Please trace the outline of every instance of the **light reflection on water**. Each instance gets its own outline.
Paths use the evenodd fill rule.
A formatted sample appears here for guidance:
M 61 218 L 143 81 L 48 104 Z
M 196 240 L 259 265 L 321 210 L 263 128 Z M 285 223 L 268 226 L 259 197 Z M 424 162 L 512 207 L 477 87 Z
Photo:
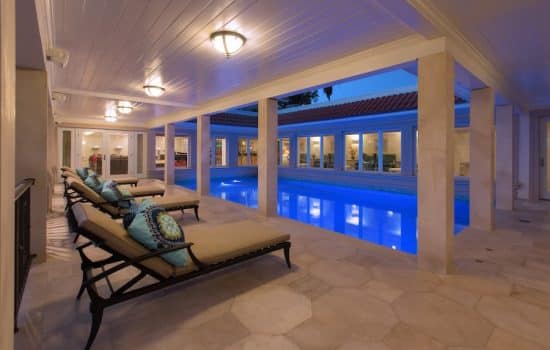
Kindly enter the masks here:
M 391 192 L 368 190 L 279 178 L 278 187 L 278 215 L 308 224 L 345 234 L 349 236 L 379 244 L 389 248 L 415 254 L 417 249 L 417 209 L 416 196 Z M 211 179 L 211 195 L 257 209 L 258 202 L 257 179 L 253 177 L 245 177 L 237 179 Z M 455 200 L 455 234 L 468 225 L 469 217 L 468 201 L 463 200 Z M 181 181 L 179 185 L 193 189 L 197 188 L 194 181 Z

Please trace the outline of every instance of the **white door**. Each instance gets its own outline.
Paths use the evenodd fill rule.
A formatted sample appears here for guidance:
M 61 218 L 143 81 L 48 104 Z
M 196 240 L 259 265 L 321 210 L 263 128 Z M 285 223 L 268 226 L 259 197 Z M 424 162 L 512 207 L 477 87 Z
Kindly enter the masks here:
M 88 167 L 101 176 L 108 176 L 108 172 L 105 171 L 105 165 L 106 161 L 104 141 L 104 133 L 102 130 L 82 129 L 77 129 L 77 141 L 76 154 L 77 158 L 76 167 Z
M 550 200 L 550 163 L 549 165 L 550 157 L 550 118 L 545 118 L 541 121 L 540 146 L 540 157 L 539 161 L 540 169 L 540 195 L 541 199 L 545 199 Z

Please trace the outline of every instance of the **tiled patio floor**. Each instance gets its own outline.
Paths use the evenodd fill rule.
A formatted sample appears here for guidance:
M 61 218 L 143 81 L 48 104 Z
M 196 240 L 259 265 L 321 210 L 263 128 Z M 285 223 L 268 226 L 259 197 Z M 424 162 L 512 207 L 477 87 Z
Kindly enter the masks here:
M 264 220 L 251 209 L 212 198 L 203 198 L 201 206 L 202 223 L 196 223 L 191 212 L 183 218 L 184 230 L 249 218 L 290 233 L 292 237 L 291 257 L 294 265 L 290 272 L 278 252 L 214 274 L 107 309 L 94 349 L 354 349 L 461 350 L 550 349 L 550 217 L 545 206 L 524 206 L 525 210 L 514 213 L 498 213 L 496 233 L 477 232 L 470 229 L 458 236 L 456 243 L 457 274 L 442 276 L 417 270 L 415 257 L 289 220 L 279 218 Z M 16 349 L 82 349 L 90 326 L 87 295 L 80 301 L 74 300 L 81 278 L 78 259 L 64 221 L 59 215 L 52 215 L 48 225 L 48 262 L 32 268 L 19 318 L 20 331 L 16 336 Z M 128 271 L 114 280 L 119 282 L 132 272 Z M 63 206 L 60 199 L 56 198 L 55 207 Z

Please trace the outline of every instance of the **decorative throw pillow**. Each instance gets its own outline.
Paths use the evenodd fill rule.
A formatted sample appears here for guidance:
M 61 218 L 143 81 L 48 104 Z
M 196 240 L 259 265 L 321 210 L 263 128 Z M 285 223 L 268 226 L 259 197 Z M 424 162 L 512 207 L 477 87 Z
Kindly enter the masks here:
M 162 208 L 154 206 L 148 206 L 142 212 L 138 212 L 128 228 L 128 232 L 131 237 L 148 249 L 153 250 L 171 247 L 179 243 L 185 243 L 184 232 L 172 216 L 171 216 Z M 189 259 L 187 250 L 181 249 L 172 252 L 166 253 L 160 256 L 167 262 L 177 267 L 181 267 L 185 265 Z
M 128 191 L 119 187 L 115 181 L 111 180 L 105 181 L 101 190 L 100 195 L 108 202 L 117 203 L 118 206 L 122 208 L 130 208 L 133 201 L 131 193 Z
M 85 180 L 88 176 L 90 171 L 92 171 L 89 168 L 85 167 L 79 167 L 81 168 L 76 168 L 76 172 L 79 177 L 83 180 Z
M 98 193 L 98 194 L 101 193 L 103 186 L 103 182 L 99 176 L 98 176 L 94 173 L 95 174 L 88 175 L 88 176 L 84 181 L 84 183 Z
M 130 225 L 134 219 L 137 214 L 145 210 L 146 208 L 151 207 L 155 205 L 153 201 L 150 199 L 144 199 L 139 205 L 133 201 L 130 207 L 125 212 L 122 218 L 124 226 L 127 230 Z

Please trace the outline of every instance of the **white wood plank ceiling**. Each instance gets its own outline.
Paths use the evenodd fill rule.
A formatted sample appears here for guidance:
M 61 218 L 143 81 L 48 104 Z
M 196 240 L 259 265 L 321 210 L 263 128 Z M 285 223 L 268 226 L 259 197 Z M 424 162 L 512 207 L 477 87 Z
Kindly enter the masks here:
M 160 99 L 182 104 L 197 105 L 235 90 L 242 89 L 393 40 L 412 34 L 411 30 L 371 0 L 139 0 L 53 0 L 53 12 L 54 46 L 70 51 L 70 62 L 64 69 L 56 67 L 50 72 L 53 89 L 72 89 L 145 98 L 142 86 L 149 76 L 160 76 L 167 91 Z M 66 116 L 101 116 L 109 99 L 85 96 L 71 96 L 67 102 L 55 104 L 55 114 Z M 237 30 L 249 39 L 239 54 L 228 59 L 212 48 L 208 37 L 212 32 L 221 28 Z M 129 117 L 143 120 L 164 114 L 175 107 L 144 104 Z

